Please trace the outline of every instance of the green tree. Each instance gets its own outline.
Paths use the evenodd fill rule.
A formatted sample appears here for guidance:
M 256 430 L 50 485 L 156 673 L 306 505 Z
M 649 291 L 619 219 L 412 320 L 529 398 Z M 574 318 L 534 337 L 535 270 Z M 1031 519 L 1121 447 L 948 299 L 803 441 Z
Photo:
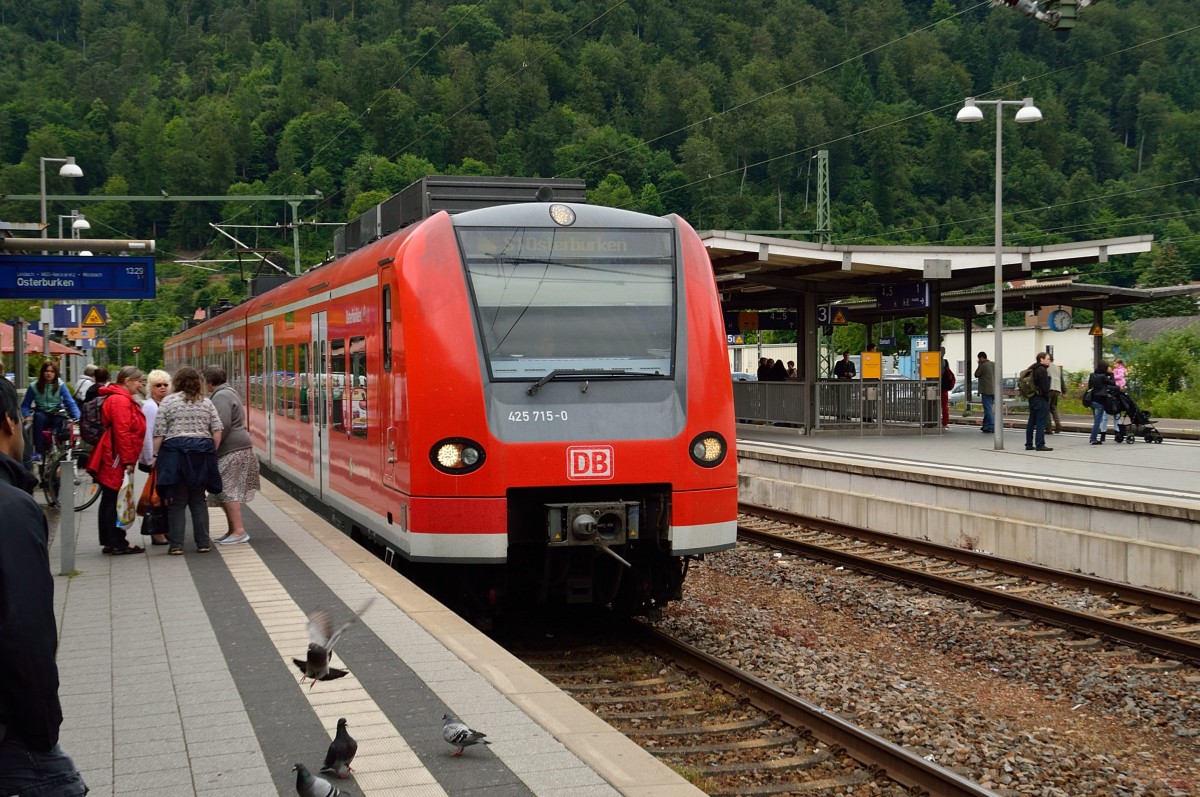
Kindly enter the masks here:
M 1150 265 L 1142 274 L 1139 281 L 1139 287 L 1150 288 L 1184 285 L 1190 283 L 1190 276 L 1187 266 L 1181 260 L 1178 247 L 1173 244 L 1162 244 L 1154 252 Z M 1139 305 L 1133 309 L 1133 317 L 1140 318 L 1197 315 L 1198 309 L 1195 296 L 1186 295 L 1167 298 Z

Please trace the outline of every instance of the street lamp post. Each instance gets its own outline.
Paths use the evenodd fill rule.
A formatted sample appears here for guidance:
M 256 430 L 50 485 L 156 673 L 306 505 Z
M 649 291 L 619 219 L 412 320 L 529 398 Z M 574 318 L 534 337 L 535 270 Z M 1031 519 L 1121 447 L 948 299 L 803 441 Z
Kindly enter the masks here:
M 59 170 L 59 176 L 77 178 L 83 176 L 83 171 L 75 162 L 75 157 L 68 156 L 63 158 L 39 157 L 40 220 L 42 225 L 41 236 L 44 239 L 48 237 L 47 231 L 48 221 L 47 212 L 46 163 L 63 163 Z M 50 305 L 49 300 L 43 300 L 42 322 L 43 350 L 44 361 L 50 361 L 50 344 L 49 325 L 46 320 L 49 315 Z M 49 252 L 43 251 L 43 256 Z
M 1004 379 L 1003 364 L 1003 291 L 1004 285 L 1002 251 L 1003 242 L 1002 153 L 1003 106 L 1021 106 L 1014 118 L 1019 123 L 1030 123 L 1042 120 L 1042 114 L 1030 98 L 1019 100 L 979 100 L 969 96 L 956 116 L 956 121 L 962 123 L 975 123 L 983 120 L 983 113 L 979 105 L 996 105 L 995 155 L 994 242 L 995 257 L 994 268 L 994 365 L 998 394 L 994 414 L 994 450 L 1003 450 Z
M 57 214 L 58 224 L 58 236 L 60 240 L 63 238 L 63 222 L 67 219 L 71 220 L 71 239 L 78 239 L 80 236 L 80 231 L 91 230 L 91 225 L 82 213 L 80 213 L 77 209 L 73 209 L 70 214 Z M 74 359 L 71 362 L 71 380 L 75 381 L 77 377 L 75 370 L 78 366 L 74 366 Z M 77 254 L 81 255 L 89 255 L 92 253 L 84 251 Z

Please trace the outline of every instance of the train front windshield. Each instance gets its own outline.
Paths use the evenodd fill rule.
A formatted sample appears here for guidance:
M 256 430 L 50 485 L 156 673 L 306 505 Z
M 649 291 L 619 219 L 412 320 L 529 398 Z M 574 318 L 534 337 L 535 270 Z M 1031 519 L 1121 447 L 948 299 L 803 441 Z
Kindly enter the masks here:
M 671 230 L 604 229 L 466 228 L 457 230 L 473 295 L 483 345 L 492 380 L 537 380 L 553 371 L 624 372 L 640 376 L 673 377 L 675 343 L 676 267 L 674 236 Z

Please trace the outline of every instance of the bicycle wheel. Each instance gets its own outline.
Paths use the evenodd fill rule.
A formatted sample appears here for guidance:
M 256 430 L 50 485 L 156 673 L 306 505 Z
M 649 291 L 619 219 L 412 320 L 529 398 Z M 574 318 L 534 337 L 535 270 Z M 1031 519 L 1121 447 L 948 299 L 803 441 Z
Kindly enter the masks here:
M 60 477 L 61 464 L 63 457 L 59 455 L 55 455 L 43 464 L 41 485 L 49 507 L 59 507 Z
M 91 474 L 84 469 L 85 460 L 77 459 L 75 463 L 74 484 L 74 502 L 76 511 L 81 511 L 92 505 L 100 496 L 100 486 L 92 478 Z

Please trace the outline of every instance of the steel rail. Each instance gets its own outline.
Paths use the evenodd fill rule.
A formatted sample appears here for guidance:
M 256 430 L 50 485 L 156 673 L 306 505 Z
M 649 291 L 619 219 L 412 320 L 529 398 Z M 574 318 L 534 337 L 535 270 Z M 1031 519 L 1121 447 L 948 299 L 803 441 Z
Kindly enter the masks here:
M 656 653 L 707 680 L 720 684 L 731 693 L 746 700 L 759 709 L 779 716 L 782 721 L 808 731 L 828 744 L 845 750 L 848 755 L 865 766 L 877 769 L 906 787 L 918 789 L 932 797 L 999 797 L 996 793 L 929 760 L 920 755 L 855 725 L 825 710 L 667 634 L 634 621 L 633 628 Z
M 746 503 L 739 503 L 739 511 L 785 522 L 811 526 L 869 542 L 906 549 L 918 553 L 954 561 L 960 564 L 980 567 L 1013 576 L 1075 588 L 1112 596 L 1124 602 L 1164 612 L 1200 619 L 1200 600 L 1152 588 L 1136 586 L 1075 572 L 1060 571 L 1052 568 L 965 549 L 839 523 Z
M 981 605 L 1091 635 L 1102 637 L 1167 658 L 1200 665 L 1200 642 L 1034 600 L 987 587 L 983 587 L 949 577 L 912 569 L 790 538 L 739 526 L 739 536 L 765 546 L 870 572 L 882 577 L 974 602 Z M 908 547 L 909 540 L 894 538 L 888 544 L 902 548 Z M 806 524 L 818 526 L 823 525 L 820 521 L 805 519 Z M 999 569 L 986 563 L 979 566 Z

